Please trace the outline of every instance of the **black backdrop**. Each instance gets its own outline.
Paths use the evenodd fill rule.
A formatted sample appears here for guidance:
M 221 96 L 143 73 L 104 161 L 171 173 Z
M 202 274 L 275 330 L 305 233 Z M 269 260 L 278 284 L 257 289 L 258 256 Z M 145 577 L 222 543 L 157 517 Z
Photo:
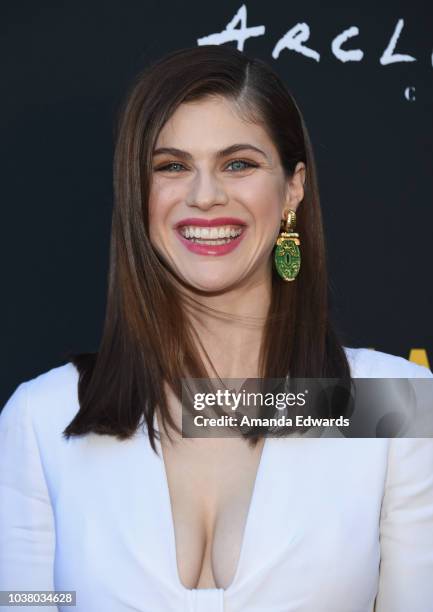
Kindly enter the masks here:
M 1 9 L 1 98 L 2 290 L 2 353 L 0 399 L 3 403 L 18 383 L 61 364 L 67 350 L 97 350 L 104 317 L 112 192 L 113 121 L 117 107 L 132 76 L 150 61 L 172 50 L 207 42 L 232 45 L 269 62 L 285 81 L 304 113 L 316 155 L 327 239 L 335 316 L 348 345 L 369 347 L 433 365 L 432 288 L 433 199 L 432 194 L 433 23 L 431 3 L 418 0 L 378 4 L 372 0 L 341 2 L 231 2 L 104 0 L 88 2 L 20 2 Z M 341 50 L 333 50 L 333 41 L 344 32 Z

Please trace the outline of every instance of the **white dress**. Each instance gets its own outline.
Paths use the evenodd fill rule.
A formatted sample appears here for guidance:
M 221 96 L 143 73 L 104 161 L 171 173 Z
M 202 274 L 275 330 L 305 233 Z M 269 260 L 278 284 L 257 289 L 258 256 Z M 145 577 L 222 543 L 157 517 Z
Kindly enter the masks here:
M 76 608 L 48 606 L 43 610 L 94 612 L 432 612 L 433 608 L 433 439 L 266 438 L 246 522 L 235 578 L 227 589 L 186 589 L 179 580 L 168 486 L 163 461 L 153 453 L 146 433 L 140 431 L 131 439 L 120 442 L 113 437 L 91 434 L 67 441 L 60 435 L 78 410 L 77 386 L 78 372 L 71 363 L 50 370 L 16 387 L 0 415 L 0 590 L 76 590 Z M 394 356 L 367 349 L 346 349 L 354 377 L 433 377 L 430 370 Z

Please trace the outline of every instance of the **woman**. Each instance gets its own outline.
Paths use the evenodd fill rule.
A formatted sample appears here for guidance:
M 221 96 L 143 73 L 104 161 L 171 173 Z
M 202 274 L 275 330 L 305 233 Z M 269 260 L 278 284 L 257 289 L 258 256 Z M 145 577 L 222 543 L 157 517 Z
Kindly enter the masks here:
M 0 572 L 0 589 L 76 590 L 76 610 L 82 611 L 325 612 L 428 612 L 433 603 L 433 447 L 430 439 L 255 438 L 251 445 L 243 438 L 181 438 L 181 378 L 220 378 L 347 377 L 433 377 L 429 370 L 398 357 L 363 349 L 343 348 L 328 315 L 324 240 L 313 152 L 300 110 L 280 79 L 266 64 L 228 47 L 206 46 L 173 52 L 139 75 L 122 108 L 116 142 L 114 176 L 115 193 L 106 320 L 98 353 L 73 356 L 70 361 L 18 386 L 5 407 L 0 420 L 2 450 Z M 291 256 L 278 253 L 276 241 L 284 228 L 299 235 L 286 237 Z

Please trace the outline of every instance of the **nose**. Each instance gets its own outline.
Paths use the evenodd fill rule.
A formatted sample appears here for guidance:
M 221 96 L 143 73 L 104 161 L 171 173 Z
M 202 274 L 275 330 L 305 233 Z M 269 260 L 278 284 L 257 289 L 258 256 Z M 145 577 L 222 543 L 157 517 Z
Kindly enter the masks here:
M 187 205 L 197 207 L 203 210 L 207 210 L 216 205 L 226 205 L 229 199 L 226 191 L 221 183 L 212 172 L 202 171 L 198 171 L 193 180 L 186 201 Z

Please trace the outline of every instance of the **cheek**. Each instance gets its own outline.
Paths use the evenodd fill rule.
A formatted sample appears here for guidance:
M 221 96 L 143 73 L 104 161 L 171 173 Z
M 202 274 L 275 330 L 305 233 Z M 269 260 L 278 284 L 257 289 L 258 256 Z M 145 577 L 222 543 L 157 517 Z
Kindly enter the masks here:
M 169 215 L 173 208 L 182 196 L 179 188 L 169 184 L 165 185 L 157 180 L 154 180 L 153 184 L 150 190 L 149 197 L 149 221 L 152 220 L 156 223 L 162 223 L 167 216 Z
M 163 196 L 161 192 L 153 189 L 150 193 L 148 203 L 149 225 L 151 231 L 155 231 L 163 222 L 168 208 L 167 203 Z
M 155 242 L 160 233 L 161 225 L 163 221 L 162 214 L 162 209 L 159 201 L 153 197 L 149 197 L 148 209 L 149 221 L 149 236 L 152 243 L 155 244 Z
M 236 191 L 236 196 L 241 201 L 248 202 L 250 208 L 254 210 L 257 216 L 268 216 L 271 224 L 275 215 L 277 220 L 281 212 L 283 197 L 281 187 L 278 181 L 271 175 L 267 176 L 257 174 L 248 181 L 243 182 Z
M 246 193 L 244 192 L 240 195 L 241 201 L 247 205 L 250 213 L 253 218 L 258 230 L 262 229 L 266 233 L 274 231 L 279 226 L 279 222 L 281 218 L 282 204 L 282 200 L 281 195 L 276 191 L 274 184 L 268 188 L 261 187 Z

